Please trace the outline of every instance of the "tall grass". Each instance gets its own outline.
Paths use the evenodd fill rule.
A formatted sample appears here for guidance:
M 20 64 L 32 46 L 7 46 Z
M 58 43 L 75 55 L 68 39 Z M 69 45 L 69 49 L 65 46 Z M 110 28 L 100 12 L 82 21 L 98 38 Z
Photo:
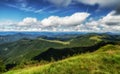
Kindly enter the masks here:
M 49 64 L 38 66 L 36 66 L 28 68 L 21 69 L 17 70 L 12 70 L 5 73 L 3 74 L 120 74 L 120 46 L 118 45 L 107 45 L 103 47 L 98 50 L 98 51 L 91 53 L 82 54 L 78 56 L 76 56 L 66 59 L 56 62 L 54 62 Z

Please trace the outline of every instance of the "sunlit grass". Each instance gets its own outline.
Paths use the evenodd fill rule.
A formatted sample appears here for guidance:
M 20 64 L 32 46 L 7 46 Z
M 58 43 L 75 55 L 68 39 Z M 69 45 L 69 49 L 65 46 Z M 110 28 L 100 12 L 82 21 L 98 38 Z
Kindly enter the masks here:
M 3 74 L 120 74 L 120 46 L 118 45 L 107 45 L 103 47 L 98 50 L 98 51 L 91 53 L 82 54 L 78 56 L 76 56 L 66 59 L 56 62 L 55 62 L 48 64 L 40 66 L 36 66 L 28 68 L 21 69 L 17 70 L 13 70 L 5 73 Z
M 70 41 L 65 41 L 53 40 L 49 40 L 41 38 L 38 39 L 41 40 L 42 40 L 50 42 L 58 43 L 66 45 L 70 44 Z
M 102 41 L 103 36 L 94 36 L 89 38 L 92 40 Z

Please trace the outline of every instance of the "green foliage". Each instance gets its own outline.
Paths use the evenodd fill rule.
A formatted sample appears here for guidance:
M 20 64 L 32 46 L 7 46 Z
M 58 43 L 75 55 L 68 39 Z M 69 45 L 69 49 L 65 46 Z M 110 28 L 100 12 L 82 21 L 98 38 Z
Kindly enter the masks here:
M 42 53 L 47 51 L 50 48 L 61 49 L 68 48 L 77 47 L 81 47 L 92 46 L 98 43 L 100 43 L 96 40 L 92 40 L 89 38 L 93 35 L 90 36 L 88 35 L 85 35 L 75 38 L 72 39 L 65 42 L 66 41 L 51 40 L 39 39 L 39 38 L 34 40 L 24 39 L 23 39 L 19 41 L 14 42 L 0 45 L 0 52 L 3 52 L 1 53 L 0 54 L 1 56 L 5 58 L 2 60 L 5 60 L 5 64 L 12 64 L 10 63 L 20 64 L 21 62 L 25 62 L 29 61 L 28 62 L 34 57 Z
M 0 73 L 5 71 L 5 66 L 1 58 L 0 60 Z
M 83 54 L 76 56 L 63 60 L 56 62 L 50 63 L 45 65 L 35 66 L 27 68 L 15 70 L 10 71 L 5 73 L 6 74 L 120 74 L 120 45 L 107 45 L 103 47 L 102 47 L 97 51 L 96 52 Z M 111 46 L 112 48 L 112 49 L 110 48 Z
M 10 43 L 0 45 L 0 55 L 3 59 L 5 64 L 8 65 L 9 63 L 11 67 L 11 63 L 13 67 L 17 65 L 17 67 L 15 67 L 15 69 L 22 68 L 26 67 L 27 65 L 31 66 L 35 64 L 42 65 L 49 63 L 51 61 L 54 63 L 57 60 L 65 59 L 67 56 L 70 57 L 72 55 L 83 53 L 90 52 L 92 52 L 96 50 L 102 46 L 97 46 L 101 43 L 105 43 L 107 44 L 111 42 L 116 44 L 120 43 L 120 36 L 114 36 L 103 34 L 86 34 L 77 37 L 73 37 L 69 39 L 66 41 L 52 40 L 40 39 L 40 38 L 33 40 L 26 39 L 22 39 L 22 40 Z M 112 50 L 116 49 L 117 49 L 119 45 L 117 46 L 109 45 L 102 48 L 95 52 L 96 53 L 98 54 L 98 52 L 104 52 L 111 54 L 115 52 L 111 51 Z M 69 68 L 68 72 L 70 69 L 75 67 L 76 68 L 75 70 L 80 69 L 82 69 L 78 67 L 78 68 L 74 66 L 76 66 L 79 65 L 79 63 L 74 62 L 77 64 L 78 65 L 74 65 L 70 66 L 67 64 L 70 68 Z M 45 70 L 45 72 L 47 72 L 47 69 L 50 68 L 50 72 L 52 72 L 51 67 L 50 65 L 46 65 L 50 67 L 48 67 L 45 69 L 43 67 L 41 68 Z M 39 55 L 40 55 L 40 59 L 38 61 L 34 61 L 36 60 L 32 58 L 35 58 L 37 55 L 39 59 Z M 108 58 L 106 59 L 97 59 L 99 60 L 92 63 L 94 63 L 99 61 L 100 60 L 109 60 Z M 79 72 L 83 73 L 86 73 L 87 70 L 82 70 Z M 67 71 L 68 67 L 66 66 L 65 65 L 66 69 L 65 72 Z M 92 60 L 90 59 L 86 59 L 86 61 Z M 46 61 L 46 59 L 49 60 L 50 58 L 50 61 Z M 92 57 L 95 57 L 90 55 L 88 55 Z M 61 64 L 61 69 L 63 68 Z M 119 52 L 119 50 L 114 50 L 117 51 Z M 85 56 L 84 58 L 87 57 L 89 56 Z M 103 54 L 99 54 L 100 56 Z M 80 66 L 82 65 L 80 62 L 80 65 Z M 99 58 L 98 56 L 96 59 Z M 56 64 L 55 67 L 57 67 Z M 39 71 L 42 72 L 44 72 L 43 71 Z M 114 58 L 113 60 L 115 61 Z M 112 49 L 110 50 L 108 49 Z M 79 59 L 81 59 L 80 57 Z M 117 61 L 119 61 L 118 59 Z M 57 71 L 56 69 L 55 71 Z M 77 59 L 76 60 L 77 62 Z M 41 63 L 38 63 L 39 62 Z
M 0 45 L 0 51 L 3 53 L 0 54 L 3 58 L 4 56 L 5 63 L 7 64 L 15 62 L 17 64 L 23 61 L 26 62 L 24 61 L 29 61 L 35 56 L 36 56 L 41 53 L 45 51 L 49 48 L 54 47 L 54 48 L 61 47 L 64 45 L 59 43 L 54 42 L 50 42 L 42 40 L 37 39 L 35 40 L 22 40 L 20 41 L 7 44 Z M 8 48 L 7 49 L 7 50 L 4 49 Z

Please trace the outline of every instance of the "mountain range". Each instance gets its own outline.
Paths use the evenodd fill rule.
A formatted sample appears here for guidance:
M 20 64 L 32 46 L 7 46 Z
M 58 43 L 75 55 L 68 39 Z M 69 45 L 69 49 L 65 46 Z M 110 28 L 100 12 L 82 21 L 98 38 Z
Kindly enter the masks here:
M 17 33 L 18 34 L 7 35 L 1 36 L 0 52 L 0 56 L 4 63 L 6 67 L 6 70 L 10 70 L 14 68 L 18 67 L 22 65 L 23 67 L 25 64 L 28 65 L 38 63 L 44 60 L 45 61 L 50 62 L 54 59 L 56 61 L 58 61 L 74 55 L 79 55 L 85 53 L 98 51 L 97 50 L 100 48 L 105 46 L 109 44 L 114 45 L 119 45 L 120 43 L 120 35 L 102 33 L 81 33 L 72 33 L 74 34 L 66 33 L 58 33 L 56 34 L 52 33 L 48 33 L 44 34 L 44 35 L 40 33 L 41 34 L 35 34 Z M 5 38 L 5 42 L 4 40 Z M 6 40 L 7 39 L 9 40 Z

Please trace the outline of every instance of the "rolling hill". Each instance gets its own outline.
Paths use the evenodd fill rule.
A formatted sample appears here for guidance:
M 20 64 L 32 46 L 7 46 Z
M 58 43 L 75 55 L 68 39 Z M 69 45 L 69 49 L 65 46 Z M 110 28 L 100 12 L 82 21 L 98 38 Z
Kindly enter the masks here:
M 64 53 L 68 52 L 69 53 L 65 55 L 67 56 L 68 54 L 69 56 L 71 52 L 72 54 L 74 50 L 78 48 L 82 48 L 81 49 L 79 52 L 82 51 L 83 47 L 85 49 L 93 46 L 97 46 L 95 45 L 102 42 L 103 41 L 98 41 L 94 39 L 90 39 L 91 36 L 92 36 L 94 35 L 89 36 L 90 35 L 86 36 L 88 35 L 84 35 L 76 38 L 74 38 L 68 41 L 64 41 L 63 43 L 63 41 L 53 40 L 49 40 L 38 38 L 33 40 L 31 39 L 24 39 L 10 43 L 8 43 L 0 45 L 0 54 L 3 59 L 4 60 L 6 64 L 15 63 L 19 63 L 23 61 L 23 62 L 25 61 L 29 61 L 36 56 L 40 55 L 43 51 L 44 53 L 50 51 L 52 48 L 54 52 L 56 49 L 57 51 L 57 53 L 56 54 L 60 52 L 66 52 Z M 79 51 L 77 50 L 74 52 L 78 52 Z M 61 56 L 61 57 L 63 56 L 59 55 L 57 56 Z M 60 50 L 62 51 L 59 51 Z
M 110 44 L 106 45 L 100 48 L 96 51 L 91 53 L 87 53 L 71 57 L 57 62 L 53 62 L 48 64 L 35 66 L 24 68 L 25 69 L 12 70 L 5 73 L 3 74 L 118 74 L 120 73 L 119 68 L 120 70 L 120 45 L 113 45 Z
M 33 63 L 38 63 L 43 60 L 50 62 L 54 59 L 56 61 L 61 60 L 74 55 L 77 55 L 90 52 L 98 51 L 99 49 L 100 48 L 105 46 L 109 44 L 115 45 L 119 45 L 120 43 L 120 35 L 116 35 L 102 34 L 98 34 L 92 33 L 94 34 L 84 34 L 76 36 L 65 36 L 70 39 L 68 39 L 64 41 L 60 41 L 60 37 L 59 39 L 55 38 L 54 40 L 38 37 L 34 39 L 24 38 L 20 40 L 9 43 L 1 44 L 0 47 L 0 55 L 3 60 L 4 64 L 6 65 L 6 69 L 8 70 L 14 67 L 18 66 L 22 64 L 26 64 L 26 62 L 28 66 L 29 65 Z M 30 63 L 27 62 L 32 62 Z

